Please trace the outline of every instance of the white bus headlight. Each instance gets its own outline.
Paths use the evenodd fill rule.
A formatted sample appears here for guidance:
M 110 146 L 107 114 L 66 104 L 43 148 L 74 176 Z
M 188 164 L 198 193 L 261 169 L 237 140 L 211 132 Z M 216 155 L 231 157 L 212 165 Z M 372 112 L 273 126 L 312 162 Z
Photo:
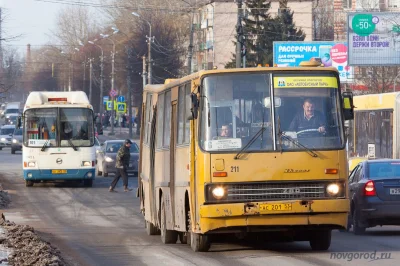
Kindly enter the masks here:
M 28 167 L 35 167 L 36 163 L 35 165 L 35 162 L 28 162 Z
M 91 166 L 91 162 L 89 161 L 83 161 L 82 164 L 82 166 Z
M 331 196 L 335 196 L 339 194 L 340 190 L 340 188 L 338 184 L 329 184 L 326 189 L 327 193 Z
M 222 199 L 225 195 L 225 189 L 222 187 L 216 187 L 212 189 L 212 194 L 215 199 Z
M 106 156 L 105 159 L 106 162 L 113 162 L 113 159 L 110 157 Z

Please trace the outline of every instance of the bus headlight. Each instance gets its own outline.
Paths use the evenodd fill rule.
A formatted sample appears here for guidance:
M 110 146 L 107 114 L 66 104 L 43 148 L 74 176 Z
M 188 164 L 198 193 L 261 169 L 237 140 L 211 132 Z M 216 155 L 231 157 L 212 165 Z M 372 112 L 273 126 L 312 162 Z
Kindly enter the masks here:
M 327 193 L 331 196 L 335 196 L 339 194 L 340 190 L 340 188 L 338 184 L 329 184 L 326 188 Z
M 106 162 L 113 162 L 114 160 L 110 157 L 106 156 L 105 159 Z
M 35 165 L 35 162 L 28 162 L 28 167 L 35 167 L 36 163 Z
M 222 199 L 225 195 L 225 189 L 222 187 L 216 187 L 212 189 L 212 194 L 215 199 Z
M 90 161 L 82 161 L 82 166 L 91 166 L 92 165 Z

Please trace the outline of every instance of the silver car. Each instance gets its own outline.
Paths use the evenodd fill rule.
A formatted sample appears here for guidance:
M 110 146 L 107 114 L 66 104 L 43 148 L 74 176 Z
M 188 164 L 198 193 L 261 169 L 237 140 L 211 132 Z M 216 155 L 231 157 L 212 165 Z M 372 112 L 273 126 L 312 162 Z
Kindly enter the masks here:
M 107 177 L 109 173 L 116 173 L 117 169 L 115 168 L 116 160 L 116 156 L 119 149 L 124 143 L 125 140 L 108 140 L 102 144 L 102 148 L 97 155 L 97 175 Z M 130 163 L 128 169 L 128 174 L 133 174 L 137 176 L 138 172 L 139 148 L 137 144 L 133 140 L 130 150 L 131 157 L 130 158 Z
M 23 128 L 16 128 L 13 134 L 12 139 L 11 150 L 11 154 L 15 154 L 16 151 L 22 151 L 23 132 Z
M 15 128 L 15 125 L 5 125 L 0 128 L 0 150 L 5 147 L 11 147 L 12 140 L 12 136 L 14 132 Z

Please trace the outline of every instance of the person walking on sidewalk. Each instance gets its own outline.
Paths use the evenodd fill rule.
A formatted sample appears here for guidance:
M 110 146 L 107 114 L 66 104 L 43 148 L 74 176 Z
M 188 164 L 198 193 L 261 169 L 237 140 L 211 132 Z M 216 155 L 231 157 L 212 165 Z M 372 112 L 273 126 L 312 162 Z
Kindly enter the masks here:
M 130 148 L 132 143 L 130 139 L 126 139 L 124 143 L 118 151 L 116 158 L 116 164 L 117 172 L 114 179 L 111 184 L 110 188 L 109 189 L 110 192 L 115 192 L 114 188 L 117 184 L 121 176 L 122 176 L 123 180 L 124 191 L 127 192 L 132 191 L 132 189 L 128 187 L 128 180 L 127 169 L 129 165 L 130 159 Z

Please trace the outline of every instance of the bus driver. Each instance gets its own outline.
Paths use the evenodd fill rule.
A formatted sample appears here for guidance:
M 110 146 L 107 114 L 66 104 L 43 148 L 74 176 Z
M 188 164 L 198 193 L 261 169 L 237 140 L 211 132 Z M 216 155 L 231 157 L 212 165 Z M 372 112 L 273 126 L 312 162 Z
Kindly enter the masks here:
M 298 113 L 294 118 L 291 123 L 289 127 L 289 131 L 293 131 L 298 132 L 303 130 L 312 129 L 317 129 L 319 133 L 325 133 L 325 128 L 326 124 L 325 120 L 320 112 L 314 110 L 315 106 L 312 100 L 308 98 L 304 100 L 303 107 L 303 112 Z

